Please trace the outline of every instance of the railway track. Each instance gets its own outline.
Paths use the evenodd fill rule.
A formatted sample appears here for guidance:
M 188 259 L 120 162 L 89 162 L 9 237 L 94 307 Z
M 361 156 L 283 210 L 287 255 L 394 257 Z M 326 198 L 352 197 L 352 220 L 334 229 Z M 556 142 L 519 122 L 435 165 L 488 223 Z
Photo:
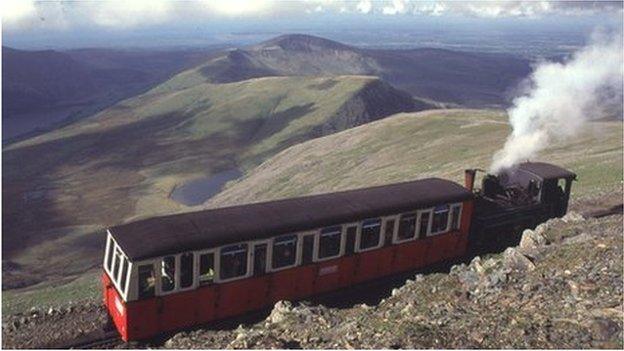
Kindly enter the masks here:
M 72 340 L 56 342 L 56 343 L 48 345 L 44 348 L 53 349 L 109 349 L 124 344 L 124 342 L 120 337 L 117 331 L 113 329 L 112 330 L 106 329 L 108 330 L 100 329 Z

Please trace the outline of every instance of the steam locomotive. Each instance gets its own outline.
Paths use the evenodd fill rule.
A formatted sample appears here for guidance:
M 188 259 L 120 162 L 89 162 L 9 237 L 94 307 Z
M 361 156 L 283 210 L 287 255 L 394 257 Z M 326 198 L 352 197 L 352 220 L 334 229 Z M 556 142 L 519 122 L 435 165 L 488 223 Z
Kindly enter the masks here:
M 472 169 L 465 171 L 465 186 L 444 179 L 434 178 L 360 189 L 151 218 L 108 228 L 103 267 L 103 298 L 109 314 L 123 341 L 138 340 L 212 321 L 224 319 L 267 307 L 280 300 L 296 300 L 355 285 L 381 277 L 414 270 L 463 256 L 469 251 L 490 250 L 517 243 L 522 230 L 566 213 L 572 181 L 576 179 L 576 174 L 552 164 L 527 162 L 497 175 L 484 175 L 480 189 L 473 188 L 478 170 Z

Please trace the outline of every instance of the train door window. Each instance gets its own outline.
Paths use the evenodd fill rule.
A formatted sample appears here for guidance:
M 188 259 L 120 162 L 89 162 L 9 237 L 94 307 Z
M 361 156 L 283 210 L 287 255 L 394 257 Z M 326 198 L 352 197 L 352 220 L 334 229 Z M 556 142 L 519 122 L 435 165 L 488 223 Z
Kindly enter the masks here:
M 214 258 L 214 253 L 210 253 L 200 254 L 199 259 L 199 284 L 202 285 L 208 284 L 213 282 L 215 273 Z
M 265 274 L 267 269 L 267 245 L 265 242 L 260 244 L 254 244 L 254 270 L 253 272 L 254 276 L 260 276 Z
M 129 269 L 129 262 L 125 259 L 124 258 L 124 263 L 122 268 L 121 270 L 121 274 L 119 282 L 120 289 L 125 292 Z
M 138 293 L 139 299 L 143 299 L 150 298 L 155 296 L 155 282 L 156 282 L 154 266 L 153 264 L 148 264 L 144 265 L 140 265 L 138 268 Z
M 220 271 L 219 276 L 220 280 L 227 280 L 247 275 L 248 257 L 248 244 L 238 244 L 221 248 L 219 270 Z
M 286 235 L 278 237 L 273 240 L 272 255 L 272 269 L 278 269 L 290 267 L 296 264 L 297 245 L 298 235 Z
M 176 263 L 175 256 L 165 256 L 162 260 L 161 283 L 161 288 L 163 292 L 168 292 L 174 290 L 175 286 Z
M 193 285 L 194 271 L 194 253 L 184 253 L 180 255 L 180 287 L 182 289 L 191 287 Z
M 430 235 L 434 235 L 446 232 L 448 231 L 449 219 L 449 205 L 442 205 L 434 208 Z
M 115 244 L 111 237 L 109 236 L 107 243 L 107 247 L 106 266 L 108 270 L 108 271 L 112 273 L 113 253 L 114 255 Z
M 451 216 L 450 220 L 451 224 L 451 230 L 459 230 L 460 228 L 461 212 L 462 205 L 460 204 L 456 204 L 451 206 Z
M 423 211 L 419 211 L 418 223 L 418 227 L 419 237 L 422 238 L 426 237 L 428 235 L 430 227 L 432 212 L 434 212 L 430 209 Z
M 114 253 L 113 261 L 112 278 L 113 280 L 117 280 L 119 275 L 120 267 L 122 263 L 122 259 L 123 257 L 120 250 L 117 246 L 115 246 Z
M 392 239 L 394 235 L 396 219 L 386 219 L 385 222 L 384 230 L 385 234 L 384 241 L 385 245 L 389 245 L 392 243 Z
M 359 240 L 359 245 L 358 249 L 361 251 L 370 250 L 379 247 L 381 243 L 381 221 L 380 217 L 375 219 L 367 219 L 362 222 L 362 227 Z
M 340 255 L 342 239 L 342 230 L 341 226 L 334 226 L 332 227 L 328 227 L 321 229 L 319 238 L 318 253 L 317 258 L 322 260 L 325 259 L 329 259 Z
M 346 240 L 345 255 L 352 255 L 354 252 L 355 247 L 356 243 L 356 240 L 358 225 L 352 225 L 347 227 L 346 232 L 347 237 Z
M 403 242 L 409 240 L 415 239 L 416 229 L 416 213 L 407 213 L 401 215 L 399 222 L 399 227 L 397 233 L 397 237 L 395 242 Z
M 314 248 L 314 241 L 315 236 L 314 234 L 311 234 L 303 236 L 302 245 L 302 264 L 309 264 L 313 262 Z

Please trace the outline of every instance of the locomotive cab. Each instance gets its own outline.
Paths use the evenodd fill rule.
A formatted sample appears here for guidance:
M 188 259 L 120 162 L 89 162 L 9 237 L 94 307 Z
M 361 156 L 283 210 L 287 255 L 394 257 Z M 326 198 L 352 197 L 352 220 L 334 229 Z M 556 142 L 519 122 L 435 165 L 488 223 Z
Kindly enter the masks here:
M 538 162 L 526 162 L 521 164 L 516 168 L 504 171 L 499 176 L 503 187 L 508 187 L 516 185 L 521 187 L 527 196 L 537 202 L 546 206 L 548 211 L 549 217 L 561 217 L 567 212 L 572 182 L 576 178 L 576 174 L 557 166 L 551 164 Z

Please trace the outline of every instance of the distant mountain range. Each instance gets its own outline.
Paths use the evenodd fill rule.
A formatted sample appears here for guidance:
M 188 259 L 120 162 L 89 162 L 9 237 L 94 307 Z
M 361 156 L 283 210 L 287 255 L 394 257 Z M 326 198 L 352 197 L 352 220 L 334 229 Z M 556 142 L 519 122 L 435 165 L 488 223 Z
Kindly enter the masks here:
M 529 73 L 529 61 L 507 55 L 460 52 L 438 49 L 388 50 L 361 49 L 318 37 L 299 34 L 281 36 L 244 49 L 179 51 L 136 51 L 105 49 L 85 49 L 65 51 L 26 51 L 3 47 L 3 142 L 9 142 L 19 136 L 23 139 L 89 116 L 121 100 L 141 93 L 186 68 L 198 66 L 194 71 L 194 80 L 218 83 L 235 82 L 257 77 L 284 76 L 374 75 L 418 98 L 449 106 L 488 107 L 506 105 L 508 91 Z
M 206 50 L 182 51 L 138 51 L 103 49 L 83 49 L 60 52 L 52 50 L 36 51 L 17 50 L 7 47 L 2 47 L 3 140 L 43 131 L 92 114 L 125 98 L 136 95 L 165 80 L 180 70 L 197 64 L 206 59 Z
M 406 91 L 416 97 L 432 100 L 443 103 L 473 107 L 503 106 L 508 102 L 507 93 L 530 73 L 529 61 L 504 54 L 488 54 L 461 52 L 439 49 L 381 50 L 361 49 L 318 37 L 298 34 L 281 36 L 246 49 L 238 49 L 227 51 L 198 67 L 197 72 L 210 81 L 219 83 L 240 81 L 246 79 L 271 75 L 285 76 L 292 75 L 304 75 L 308 76 L 353 74 L 378 76 L 398 88 Z

